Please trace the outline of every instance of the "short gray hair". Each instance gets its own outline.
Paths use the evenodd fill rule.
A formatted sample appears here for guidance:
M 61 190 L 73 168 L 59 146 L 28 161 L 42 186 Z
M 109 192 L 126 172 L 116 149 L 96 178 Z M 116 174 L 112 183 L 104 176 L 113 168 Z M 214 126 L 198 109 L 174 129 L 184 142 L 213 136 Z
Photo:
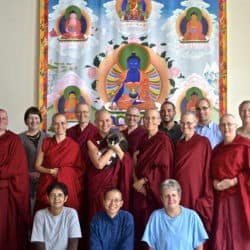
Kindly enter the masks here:
M 166 189 L 177 191 L 177 192 L 180 198 L 181 196 L 182 190 L 180 185 L 179 182 L 174 179 L 167 179 L 161 183 L 160 190 L 161 196 L 163 192 Z

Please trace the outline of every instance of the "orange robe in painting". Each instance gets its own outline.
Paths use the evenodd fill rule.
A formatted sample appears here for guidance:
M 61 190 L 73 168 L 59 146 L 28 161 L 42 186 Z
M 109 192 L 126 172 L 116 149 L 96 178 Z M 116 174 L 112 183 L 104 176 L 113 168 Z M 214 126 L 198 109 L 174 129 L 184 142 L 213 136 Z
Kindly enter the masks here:
M 138 95 L 138 99 L 142 102 L 137 104 L 133 104 L 133 103 L 136 99 L 137 98 L 132 98 L 128 95 L 124 93 L 118 101 L 117 104 L 120 110 L 127 110 L 131 105 L 135 105 L 138 109 L 142 109 L 144 110 L 153 107 L 155 107 L 155 103 L 149 98 L 149 81 L 148 77 L 144 72 L 140 71 L 140 82 L 129 82 L 123 83 L 125 80 L 127 75 L 127 71 L 124 71 L 121 76 L 121 86 L 119 87 L 122 87 L 122 83 L 125 84 L 127 89 L 131 92 L 137 91 Z M 116 91 L 118 92 L 120 88 Z

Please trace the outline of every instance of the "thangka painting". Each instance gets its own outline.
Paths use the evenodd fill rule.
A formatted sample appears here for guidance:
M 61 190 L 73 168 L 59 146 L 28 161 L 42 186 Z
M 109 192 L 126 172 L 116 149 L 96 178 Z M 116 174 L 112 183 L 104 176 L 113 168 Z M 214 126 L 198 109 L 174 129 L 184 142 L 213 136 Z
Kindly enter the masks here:
M 90 105 L 93 111 L 103 108 L 111 113 L 115 125 L 124 125 L 124 113 L 129 106 L 136 105 L 142 112 L 149 107 L 159 108 L 162 102 L 167 99 L 175 104 L 178 116 L 185 111 L 194 111 L 198 99 L 205 97 L 211 101 L 214 111 L 213 119 L 217 120 L 219 115 L 226 112 L 226 0 L 153 0 L 87 0 L 40 0 L 40 57 L 39 92 L 39 105 L 45 113 L 45 127 L 49 127 L 53 113 L 60 112 L 65 114 L 69 122 L 75 122 L 76 118 L 74 113 L 75 107 L 78 103 L 86 103 Z

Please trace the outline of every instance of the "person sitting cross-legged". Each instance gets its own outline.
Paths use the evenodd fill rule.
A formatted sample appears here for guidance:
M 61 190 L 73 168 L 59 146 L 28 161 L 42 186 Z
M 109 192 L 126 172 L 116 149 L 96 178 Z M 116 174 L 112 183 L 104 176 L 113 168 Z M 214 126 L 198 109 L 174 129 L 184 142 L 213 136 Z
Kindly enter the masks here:
M 110 188 L 105 192 L 104 197 L 103 204 L 105 211 L 99 213 L 94 216 L 92 220 L 90 229 L 91 231 L 90 238 L 90 242 L 91 250 L 132 250 L 134 242 L 134 223 L 132 214 L 126 211 L 120 209 L 123 204 L 122 194 L 119 189 L 115 188 Z
M 47 195 L 50 207 L 43 209 L 36 212 L 34 219 L 31 240 L 36 246 L 36 250 L 77 250 L 78 244 L 78 239 L 82 237 L 78 216 L 76 210 L 72 208 L 66 207 L 64 205 L 68 198 L 68 191 L 67 187 L 64 183 L 58 182 L 54 182 L 48 186 L 47 191 Z
M 206 232 L 203 224 L 200 218 L 197 213 L 193 210 L 184 207 L 180 205 L 181 195 L 181 186 L 176 180 L 172 179 L 168 179 L 162 182 L 160 190 L 161 194 L 161 198 L 164 208 L 156 210 L 152 213 L 147 224 L 142 240 L 149 245 L 151 250 L 202 250 L 204 242 L 207 240 L 208 236 Z

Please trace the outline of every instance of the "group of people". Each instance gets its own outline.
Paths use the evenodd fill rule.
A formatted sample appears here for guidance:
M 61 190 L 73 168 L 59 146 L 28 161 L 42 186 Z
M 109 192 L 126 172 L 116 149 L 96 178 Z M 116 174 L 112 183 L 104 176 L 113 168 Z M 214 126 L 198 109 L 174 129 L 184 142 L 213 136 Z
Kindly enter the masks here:
M 126 113 L 126 129 L 121 131 L 113 126 L 110 114 L 105 110 L 96 111 L 94 125 L 90 121 L 90 107 L 86 104 L 77 104 L 75 112 L 79 123 L 68 129 L 65 114 L 57 113 L 52 117 L 53 138 L 40 129 L 42 118 L 40 111 L 34 106 L 26 110 L 24 117 L 27 130 L 18 136 L 7 129 L 8 117 L 6 110 L 0 109 L 0 196 L 2 201 L 0 205 L 0 249 L 34 249 L 34 245 L 29 244 L 28 233 L 33 222 L 31 239 L 37 249 L 71 249 L 112 250 L 119 249 L 134 250 L 152 249 L 156 250 L 181 249 L 196 249 L 227 250 L 250 249 L 250 207 L 249 203 L 250 151 L 250 101 L 241 102 L 239 112 L 243 124 L 238 129 L 234 115 L 226 114 L 221 117 L 218 125 L 212 122 L 212 107 L 209 99 L 203 98 L 196 103 L 196 112 L 187 112 L 181 115 L 179 123 L 175 121 L 176 110 L 173 103 L 166 101 L 161 105 L 160 113 L 156 108 L 150 108 L 144 113 L 142 126 L 140 110 L 135 106 L 129 107 Z

